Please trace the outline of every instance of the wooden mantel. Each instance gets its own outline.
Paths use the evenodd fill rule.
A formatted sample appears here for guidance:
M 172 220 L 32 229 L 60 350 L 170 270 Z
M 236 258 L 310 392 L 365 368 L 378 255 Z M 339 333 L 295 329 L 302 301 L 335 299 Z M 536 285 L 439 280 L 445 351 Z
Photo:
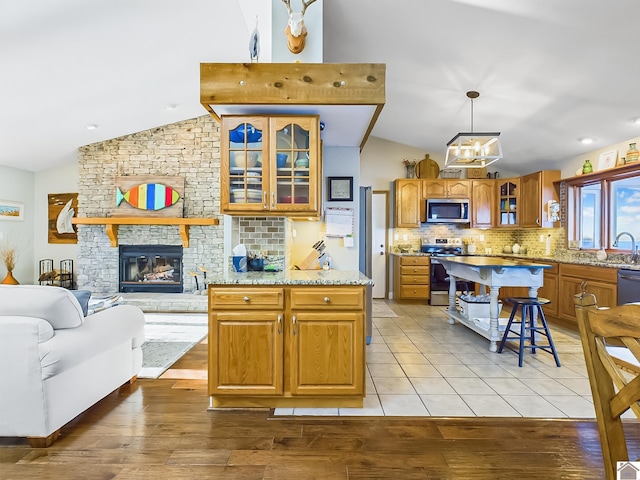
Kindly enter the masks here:
M 118 229 L 120 225 L 175 225 L 179 226 L 183 247 L 187 248 L 189 245 L 189 226 L 193 225 L 204 226 L 219 225 L 219 220 L 216 218 L 190 218 L 168 217 L 90 217 L 80 217 L 72 219 L 72 223 L 78 225 L 104 225 L 112 247 L 118 247 Z

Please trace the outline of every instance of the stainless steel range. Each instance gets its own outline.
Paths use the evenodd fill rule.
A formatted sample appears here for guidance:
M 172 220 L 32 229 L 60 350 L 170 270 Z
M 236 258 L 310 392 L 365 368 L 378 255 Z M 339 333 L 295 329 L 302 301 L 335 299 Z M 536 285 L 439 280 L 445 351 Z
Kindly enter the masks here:
M 438 257 L 454 256 L 463 255 L 463 246 L 461 238 L 429 238 L 423 240 L 421 247 L 421 252 L 430 254 L 431 258 L 430 277 L 430 298 L 429 303 L 432 305 L 449 305 L 449 289 L 450 283 L 448 274 L 442 264 L 438 261 Z M 462 281 L 456 281 L 456 291 L 472 291 L 475 287 L 474 282 Z

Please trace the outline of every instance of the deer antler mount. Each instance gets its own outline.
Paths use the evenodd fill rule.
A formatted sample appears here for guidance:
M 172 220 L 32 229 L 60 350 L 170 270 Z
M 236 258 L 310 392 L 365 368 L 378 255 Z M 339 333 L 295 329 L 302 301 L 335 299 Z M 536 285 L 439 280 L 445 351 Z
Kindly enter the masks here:
M 306 9 L 317 0 L 313 0 L 302 1 L 303 8 L 300 12 L 293 12 L 290 5 L 290 0 L 282 0 L 286 8 L 289 15 L 288 23 L 285 32 L 287 36 L 287 45 L 290 51 L 295 54 L 298 54 L 302 52 L 305 46 L 305 41 L 307 34 L 307 30 L 304 21 L 304 16 Z

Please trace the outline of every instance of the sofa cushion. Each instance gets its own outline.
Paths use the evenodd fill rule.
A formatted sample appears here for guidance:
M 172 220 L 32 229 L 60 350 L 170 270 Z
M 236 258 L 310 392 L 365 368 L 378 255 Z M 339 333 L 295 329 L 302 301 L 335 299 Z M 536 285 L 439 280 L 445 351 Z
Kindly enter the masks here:
M 71 290 L 71 292 L 81 305 L 82 310 L 85 317 L 88 315 L 89 303 L 92 291 L 88 290 Z
M 79 302 L 69 290 L 60 287 L 33 285 L 0 285 L 0 316 L 10 315 L 42 318 L 51 324 L 54 329 L 74 328 L 80 326 L 85 319 Z

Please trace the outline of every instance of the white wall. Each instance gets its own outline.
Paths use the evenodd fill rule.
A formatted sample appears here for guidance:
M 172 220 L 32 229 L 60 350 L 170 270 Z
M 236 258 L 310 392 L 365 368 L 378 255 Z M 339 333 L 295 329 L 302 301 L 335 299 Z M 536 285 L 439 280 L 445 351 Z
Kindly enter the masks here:
M 323 238 L 327 247 L 325 251 L 332 259 L 332 268 L 340 270 L 359 270 L 358 254 L 359 212 L 359 188 L 361 184 L 360 179 L 360 153 L 358 147 L 324 147 L 323 152 L 323 207 L 341 207 L 354 209 L 354 247 L 344 247 L 343 238 L 329 237 L 325 238 L 324 231 L 324 221 L 293 221 L 293 227 L 296 233 L 291 250 L 292 263 L 294 264 L 306 256 L 311 250 L 312 245 Z M 353 201 L 349 202 L 336 201 L 326 202 L 327 177 L 333 176 L 348 176 L 353 177 Z
M 24 221 L 0 220 L 0 242 L 6 242 L 17 249 L 18 257 L 13 275 L 21 283 L 34 283 L 34 247 L 33 243 L 34 233 L 34 173 L 24 170 L 0 166 L 0 200 L 24 203 Z M 4 263 L 0 261 L 0 281 L 7 275 Z
M 50 258 L 54 260 L 54 268 L 58 268 L 60 259 L 74 259 L 74 266 L 77 265 L 77 244 L 48 244 L 48 194 L 57 193 L 78 193 L 78 182 L 79 176 L 77 159 L 64 165 L 34 173 L 34 197 L 35 201 L 34 216 L 34 276 L 38 276 L 38 260 Z

